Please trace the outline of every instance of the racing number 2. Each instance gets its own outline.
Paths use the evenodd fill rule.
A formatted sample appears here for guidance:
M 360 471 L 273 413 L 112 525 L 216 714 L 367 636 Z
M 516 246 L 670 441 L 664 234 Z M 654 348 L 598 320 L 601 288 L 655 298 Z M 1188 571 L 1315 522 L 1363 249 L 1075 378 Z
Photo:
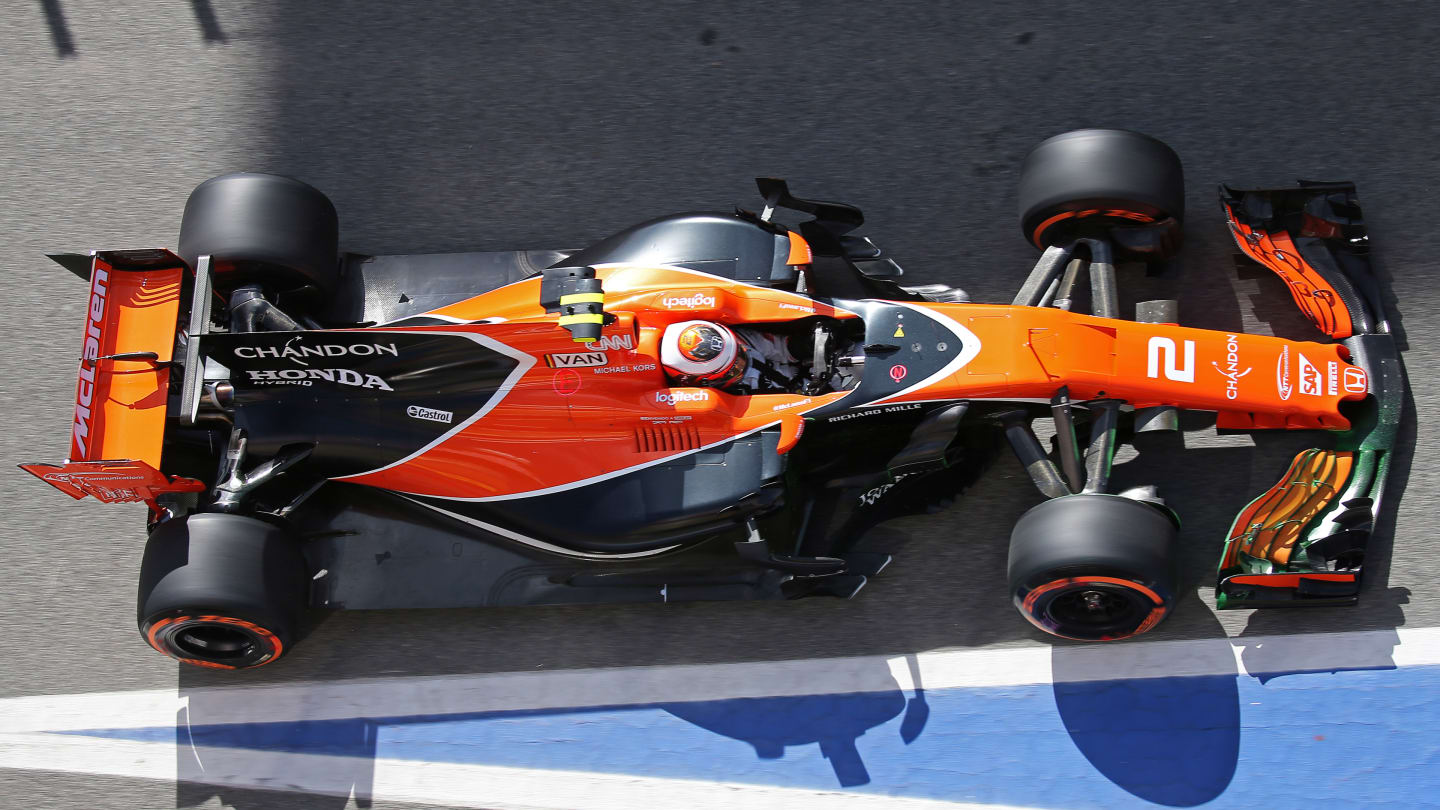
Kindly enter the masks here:
M 1177 348 L 1174 339 L 1161 336 L 1157 336 L 1149 338 L 1147 357 L 1147 377 L 1159 379 L 1162 355 L 1164 359 L 1164 376 L 1170 380 L 1191 383 L 1195 382 L 1195 340 L 1183 340 L 1184 355 L 1182 363 L 1177 365 Z

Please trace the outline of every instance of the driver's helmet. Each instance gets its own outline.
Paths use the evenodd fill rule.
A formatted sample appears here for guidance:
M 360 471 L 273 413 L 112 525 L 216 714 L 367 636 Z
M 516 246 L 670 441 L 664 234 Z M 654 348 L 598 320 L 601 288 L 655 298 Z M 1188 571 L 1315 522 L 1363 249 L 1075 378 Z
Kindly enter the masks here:
M 665 371 L 676 384 L 723 388 L 733 385 L 740 380 L 746 368 L 746 357 L 735 334 L 723 324 L 700 320 L 692 320 L 669 325 L 663 334 L 660 347 L 660 360 Z

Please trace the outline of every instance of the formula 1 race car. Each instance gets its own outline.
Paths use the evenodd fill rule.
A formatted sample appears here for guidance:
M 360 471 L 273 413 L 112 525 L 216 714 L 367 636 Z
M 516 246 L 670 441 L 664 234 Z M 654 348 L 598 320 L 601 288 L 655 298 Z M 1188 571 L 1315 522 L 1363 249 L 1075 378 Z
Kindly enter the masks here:
M 1213 411 L 1220 429 L 1310 429 L 1316 437 L 1275 486 L 1241 509 L 1225 542 L 1216 591 L 1220 608 L 1355 603 L 1405 389 L 1352 184 L 1306 183 L 1284 190 L 1222 189 L 1222 203 L 1239 250 L 1282 277 L 1302 310 L 1332 342 L 1308 342 L 1177 326 L 1175 301 L 1140 302 L 1134 321 L 1118 313 L 1115 264 L 1161 260 L 1179 250 L 1184 202 L 1181 161 L 1163 142 L 1125 130 L 1079 130 L 1048 139 L 1028 154 L 1019 177 L 1022 232 L 1043 254 L 1011 304 L 977 304 L 947 285 L 906 286 L 897 264 L 854 230 L 864 222 L 856 207 L 795 197 L 781 179 L 758 180 L 764 210 L 667 216 L 632 227 L 581 250 L 378 256 L 339 253 L 335 208 L 317 189 L 283 176 L 242 173 L 213 178 L 195 189 L 184 210 L 178 248 L 56 255 L 90 285 L 69 460 L 22 467 L 69 495 L 150 506 L 138 601 L 139 631 L 154 649 L 192 665 L 235 669 L 272 663 L 296 642 L 303 610 L 852 596 L 891 559 L 865 540 L 877 522 L 931 508 L 965 489 L 1008 443 L 1045 499 L 1019 519 L 1010 540 L 1009 581 L 1015 607 L 1039 629 L 1068 639 L 1115 640 L 1150 631 L 1177 602 L 1177 519 L 1152 486 L 1110 491 L 1116 445 L 1148 432 L 1177 430 L 1178 409 Z M 1047 448 L 1031 427 L 1042 417 L 1056 428 Z

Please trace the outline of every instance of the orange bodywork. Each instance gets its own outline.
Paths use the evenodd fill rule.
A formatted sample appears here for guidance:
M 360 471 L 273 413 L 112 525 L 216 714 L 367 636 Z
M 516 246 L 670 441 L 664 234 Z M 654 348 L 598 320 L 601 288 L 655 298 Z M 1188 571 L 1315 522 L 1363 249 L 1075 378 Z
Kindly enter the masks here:
M 1350 337 L 1354 332 L 1349 312 L 1333 286 L 1318 272 L 1301 257 L 1290 236 L 1287 232 L 1267 233 L 1255 230 L 1237 219 L 1228 204 L 1225 208 L 1231 229 L 1237 244 L 1246 255 L 1273 271 L 1286 283 L 1297 305 L 1322 332 L 1336 339 Z
M 807 242 L 798 234 L 794 232 L 788 232 L 789 246 L 787 265 L 809 265 L 813 259 L 812 250 Z
M 569 336 L 539 304 L 541 280 L 527 279 L 437 310 L 432 314 L 462 321 L 490 320 L 499 322 L 404 329 L 410 331 L 476 332 L 532 356 L 536 361 L 485 416 L 422 454 L 386 468 L 340 479 L 402 492 L 452 498 L 485 500 L 532 494 L 605 477 L 779 424 L 782 450 L 789 450 L 804 432 L 802 414 L 845 396 L 842 392 L 813 397 L 785 395 L 736 396 L 709 388 L 669 388 L 659 365 L 659 340 L 667 324 L 699 318 L 734 324 L 788 321 L 811 315 L 853 319 L 856 315 L 793 293 L 741 284 L 678 267 L 601 266 L 596 270 L 605 287 L 605 311 L 616 317 L 592 348 L 606 353 L 608 362 L 600 367 L 552 369 L 544 359 L 548 353 L 574 352 Z
M 1075 399 L 1117 398 L 1137 407 L 1164 405 L 1219 412 L 1221 426 L 1348 429 L 1349 421 L 1338 410 L 1340 401 L 1363 398 L 1369 386 L 1363 371 L 1348 362 L 1345 347 L 1270 337 L 1094 317 L 1056 309 L 972 304 L 926 304 L 925 309 L 964 327 L 981 345 L 974 359 L 946 380 L 896 399 L 976 398 L 1047 399 L 1063 384 Z
M 77 379 L 76 402 L 71 429 L 69 458 L 62 464 L 23 464 L 19 466 L 77 500 L 89 495 L 105 503 L 146 502 L 157 511 L 155 495 L 167 492 L 201 492 L 205 487 L 200 481 L 166 475 L 158 470 L 162 453 L 172 357 L 185 266 L 172 253 L 173 262 L 139 269 L 113 266 L 106 253 L 93 255 Z
M 167 476 L 143 461 L 114 461 L 80 462 L 69 461 L 62 464 L 23 464 L 19 466 L 75 499 L 90 496 L 107 503 L 119 503 L 144 501 L 153 503 L 155 495 L 164 492 L 200 492 L 206 488 L 202 482 L 191 479 Z
M 180 266 L 149 270 L 115 270 L 101 255 L 94 256 L 77 385 L 77 401 L 69 457 L 71 461 L 125 460 L 140 461 L 158 468 L 162 449 L 170 370 L 184 268 Z M 153 357 L 142 359 L 106 359 L 114 356 L 149 352 Z
M 340 479 L 407 493 L 465 500 L 495 500 L 539 494 L 604 479 L 768 427 L 781 427 L 780 452 L 788 451 L 804 433 L 804 415 L 833 403 L 857 406 L 941 400 L 1047 400 L 1063 385 L 1075 400 L 1115 398 L 1135 406 L 1166 405 L 1219 412 L 1222 424 L 1283 428 L 1347 428 L 1338 403 L 1366 395 L 1365 373 L 1348 362 L 1343 347 L 1268 337 L 1099 318 L 1056 309 L 976 304 L 905 303 L 905 315 L 930 319 L 954 336 L 951 361 L 924 380 L 879 361 L 866 368 L 866 375 L 888 375 L 894 386 L 881 396 L 855 401 L 855 390 L 808 396 L 790 394 L 734 395 L 710 388 L 669 388 L 659 364 L 659 338 L 668 324 L 699 318 L 735 325 L 790 321 L 813 315 L 849 320 L 858 314 L 789 292 L 735 282 L 678 267 L 600 265 L 605 311 L 615 317 L 589 349 L 606 354 L 604 366 L 555 369 L 546 355 L 575 350 L 569 335 L 540 305 L 540 278 L 524 280 L 434 311 L 456 325 L 402 328 L 480 334 L 532 359 L 488 412 L 419 454 L 383 468 Z
M 463 500 L 495 500 L 536 495 L 597 482 L 778 426 L 780 453 L 799 442 L 812 411 L 934 401 L 979 400 L 1046 401 L 1063 386 L 1074 400 L 1117 399 L 1136 407 L 1163 405 L 1217 411 L 1220 427 L 1349 428 L 1339 404 L 1366 396 L 1368 381 L 1340 346 L 1095 317 L 1050 308 L 920 302 L 823 303 L 800 294 L 738 282 L 677 266 L 597 265 L 609 322 L 579 360 L 572 337 L 541 304 L 542 279 L 535 276 L 435 310 L 443 325 L 379 327 L 359 330 L 377 336 L 390 332 L 461 333 L 512 358 L 516 365 L 487 405 L 416 452 L 387 465 L 338 479 L 411 494 Z M 153 502 L 157 492 L 197 491 L 200 482 L 170 478 L 157 471 L 163 441 L 171 356 L 184 267 L 116 270 L 97 254 L 82 353 L 71 456 L 66 465 L 28 465 L 27 469 L 72 495 Z M 811 317 L 836 318 L 878 348 L 858 370 L 862 386 L 820 395 L 780 394 L 738 395 L 711 388 L 671 388 L 659 363 L 659 342 L 667 325 L 699 318 L 736 326 L 785 323 Z M 807 259 L 802 240 L 792 237 L 792 258 Z

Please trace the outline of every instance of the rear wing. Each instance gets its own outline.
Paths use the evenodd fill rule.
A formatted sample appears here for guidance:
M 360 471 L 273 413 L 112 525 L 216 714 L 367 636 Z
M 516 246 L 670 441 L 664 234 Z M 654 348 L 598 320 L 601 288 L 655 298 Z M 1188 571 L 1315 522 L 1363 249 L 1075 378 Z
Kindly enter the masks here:
M 76 398 L 68 458 L 62 465 L 30 464 L 19 466 L 76 498 L 89 494 L 105 501 L 151 500 L 154 491 L 165 491 L 176 482 L 158 472 L 162 451 L 179 310 L 189 269 L 182 259 L 168 250 L 93 251 L 90 257 L 89 286 L 77 376 Z

